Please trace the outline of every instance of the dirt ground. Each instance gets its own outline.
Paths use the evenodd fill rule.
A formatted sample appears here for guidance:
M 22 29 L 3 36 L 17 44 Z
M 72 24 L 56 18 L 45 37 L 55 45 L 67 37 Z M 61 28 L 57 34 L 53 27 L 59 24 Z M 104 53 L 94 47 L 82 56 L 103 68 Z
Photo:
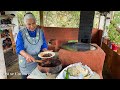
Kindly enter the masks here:
M 18 56 L 15 54 L 13 54 L 12 50 L 7 51 L 9 52 L 4 53 L 5 62 L 7 75 L 7 79 L 21 79 L 21 77 L 18 65 Z
M 20 70 L 19 72 L 18 62 L 14 62 L 12 65 L 6 68 L 7 75 L 7 79 L 21 79 Z

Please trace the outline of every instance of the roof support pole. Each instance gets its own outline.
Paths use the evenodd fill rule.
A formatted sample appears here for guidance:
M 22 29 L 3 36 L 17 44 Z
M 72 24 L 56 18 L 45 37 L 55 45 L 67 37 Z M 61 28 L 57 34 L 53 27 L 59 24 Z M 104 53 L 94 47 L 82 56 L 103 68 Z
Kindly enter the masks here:
M 40 26 L 44 26 L 43 21 L 43 11 L 39 11 L 40 17 Z

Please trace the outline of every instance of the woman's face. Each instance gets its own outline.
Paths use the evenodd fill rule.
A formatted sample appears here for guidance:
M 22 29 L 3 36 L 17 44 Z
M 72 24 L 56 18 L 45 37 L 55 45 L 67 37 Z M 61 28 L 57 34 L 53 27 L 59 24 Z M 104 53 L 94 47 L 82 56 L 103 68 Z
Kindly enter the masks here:
M 30 18 L 31 19 L 27 19 L 26 22 L 26 26 L 29 30 L 34 31 L 35 30 L 37 25 L 36 26 L 36 21 L 34 19 Z

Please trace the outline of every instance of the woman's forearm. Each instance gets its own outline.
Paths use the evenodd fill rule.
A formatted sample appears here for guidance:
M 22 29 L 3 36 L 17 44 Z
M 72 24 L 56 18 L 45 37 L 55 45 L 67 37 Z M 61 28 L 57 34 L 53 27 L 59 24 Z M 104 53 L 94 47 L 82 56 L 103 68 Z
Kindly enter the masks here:
M 36 60 L 34 58 L 23 50 L 21 50 L 20 53 L 22 56 L 26 58 L 27 62 L 34 62 Z
M 28 54 L 23 50 L 21 50 L 20 53 L 22 56 L 26 58 L 26 57 Z

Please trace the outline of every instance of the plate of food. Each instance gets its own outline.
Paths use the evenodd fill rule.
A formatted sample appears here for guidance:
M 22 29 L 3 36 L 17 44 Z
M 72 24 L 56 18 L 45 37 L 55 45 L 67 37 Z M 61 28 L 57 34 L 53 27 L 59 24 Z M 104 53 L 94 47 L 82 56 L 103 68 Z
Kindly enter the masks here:
M 92 75 L 93 76 L 94 75 L 92 70 L 86 65 L 82 65 L 82 63 L 74 63 L 76 64 L 72 64 L 63 69 L 56 78 L 57 79 L 90 79 Z
M 51 51 L 44 51 L 46 52 L 42 52 L 39 54 L 37 55 L 41 58 L 51 58 L 55 56 L 55 53 Z

